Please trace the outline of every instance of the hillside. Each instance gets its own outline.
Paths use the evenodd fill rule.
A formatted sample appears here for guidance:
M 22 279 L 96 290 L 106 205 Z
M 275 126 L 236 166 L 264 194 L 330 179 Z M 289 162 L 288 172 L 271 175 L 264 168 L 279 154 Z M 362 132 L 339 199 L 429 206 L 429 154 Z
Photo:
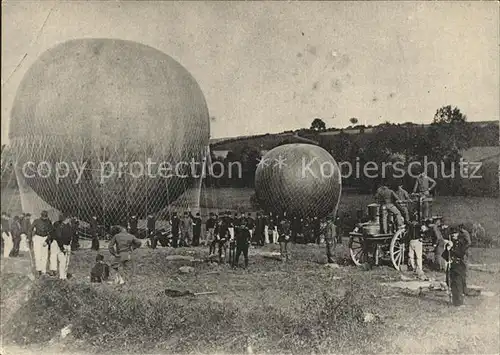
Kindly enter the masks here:
M 218 138 L 210 140 L 212 150 L 220 150 L 237 151 L 246 146 L 260 150 L 268 150 L 288 140 L 295 141 L 294 135 L 299 135 L 302 137 L 318 141 L 323 146 L 328 146 L 338 140 L 338 135 L 342 133 L 348 134 L 356 143 L 362 145 L 367 142 L 370 138 L 382 125 L 365 127 L 360 125 L 354 127 L 350 126 L 344 129 L 335 128 L 331 128 L 318 132 L 308 129 L 303 129 L 292 131 L 288 131 L 277 133 L 270 133 L 262 135 L 233 137 L 227 138 Z M 475 132 L 472 138 L 471 146 L 495 146 L 499 145 L 499 121 L 482 121 L 480 122 L 470 122 L 471 127 Z M 419 125 L 407 122 L 398 126 L 413 127 L 417 129 L 425 129 L 431 125 Z

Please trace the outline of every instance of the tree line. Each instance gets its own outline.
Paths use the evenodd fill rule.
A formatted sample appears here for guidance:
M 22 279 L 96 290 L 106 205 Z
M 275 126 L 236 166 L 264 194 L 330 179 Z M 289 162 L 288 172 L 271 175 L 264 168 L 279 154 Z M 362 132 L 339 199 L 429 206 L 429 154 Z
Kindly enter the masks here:
M 438 109 L 430 126 L 417 125 L 412 123 L 394 124 L 387 122 L 372 128 L 371 134 L 364 134 L 362 129 L 355 135 L 346 133 L 342 129 L 337 135 L 320 135 L 327 129 L 324 123 L 318 117 L 312 121 L 311 128 L 295 131 L 299 136 L 315 141 L 323 148 L 330 152 L 338 162 L 349 162 L 352 167 L 357 163 L 362 166 L 368 162 L 373 162 L 379 167 L 386 163 L 386 178 L 384 182 L 394 186 L 401 183 L 410 188 L 413 183 L 413 178 L 407 174 L 402 177 L 394 178 L 394 165 L 409 171 L 410 162 L 436 162 L 437 170 L 433 164 L 428 166 L 428 174 L 438 181 L 438 194 L 446 195 L 499 196 L 498 158 L 482 162 L 481 167 L 475 174 L 483 177 L 472 181 L 462 169 L 469 169 L 469 175 L 475 168 L 460 163 L 463 151 L 473 146 L 499 146 L 498 126 L 493 125 L 485 127 L 467 122 L 467 117 L 457 107 L 445 106 Z M 257 141 L 253 144 L 251 140 L 243 140 L 240 145 L 234 145 L 225 158 L 212 157 L 213 161 L 219 161 L 225 168 L 226 174 L 220 179 L 207 180 L 207 185 L 215 187 L 253 187 L 256 168 L 262 152 L 262 144 Z M 381 174 L 376 178 L 353 174 L 343 179 L 343 185 L 365 193 L 373 193 L 382 181 Z M 241 179 L 232 171 L 232 178 L 229 178 L 230 162 L 240 161 L 243 173 Z M 290 135 L 265 148 L 271 149 L 277 146 L 297 142 L 297 136 Z M 355 126 L 358 122 L 358 118 L 351 118 L 350 122 Z M 413 174 L 418 174 L 418 168 L 410 169 Z

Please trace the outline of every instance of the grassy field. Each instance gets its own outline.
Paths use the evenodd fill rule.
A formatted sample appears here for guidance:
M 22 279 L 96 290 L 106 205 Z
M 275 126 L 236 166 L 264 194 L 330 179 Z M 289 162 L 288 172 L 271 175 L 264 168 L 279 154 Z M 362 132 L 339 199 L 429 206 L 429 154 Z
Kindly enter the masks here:
M 74 277 L 65 283 L 50 279 L 33 283 L 28 297 L 24 299 L 27 277 L 18 275 L 30 265 L 26 258 L 2 260 L 2 331 L 5 349 L 13 348 L 25 353 L 55 353 L 66 352 L 97 353 L 245 353 L 250 344 L 254 353 L 341 353 L 345 354 L 392 353 L 479 353 L 484 354 L 498 352 L 498 297 L 468 298 L 465 309 L 449 307 L 445 292 L 432 292 L 419 296 L 415 292 L 387 287 L 381 283 L 401 280 L 401 274 L 388 267 L 368 269 L 349 266 L 330 268 L 323 264 L 326 259 L 323 247 L 298 245 L 293 248 L 293 260 L 288 264 L 266 257 L 265 252 L 276 251 L 277 246 L 272 245 L 261 249 L 251 249 L 249 270 L 231 269 L 227 266 L 204 262 L 168 261 L 165 256 L 176 253 L 202 260 L 208 255 L 204 247 L 175 249 L 161 248 L 154 251 L 146 248 L 138 249 L 134 256 L 132 282 L 127 286 L 91 285 L 87 279 L 96 254 L 89 250 L 81 250 L 73 254 L 70 269 Z M 471 262 L 492 263 L 490 272 L 469 271 L 469 285 L 483 286 L 487 291 L 500 292 L 500 270 L 497 263 L 500 256 L 499 249 L 473 249 Z M 196 292 L 217 291 L 214 295 L 177 298 L 170 298 L 161 293 L 166 288 Z M 347 259 L 346 247 L 338 247 L 336 255 L 340 265 Z M 64 339 L 58 337 L 61 329 L 69 324 L 73 326 L 71 335 Z M 194 273 L 180 274 L 177 268 L 188 264 L 194 267 Z M 445 275 L 428 272 L 428 276 L 442 280 Z M 368 314 L 374 319 L 370 322 L 364 322 Z M 110 260 L 109 254 L 103 250 L 106 260 Z

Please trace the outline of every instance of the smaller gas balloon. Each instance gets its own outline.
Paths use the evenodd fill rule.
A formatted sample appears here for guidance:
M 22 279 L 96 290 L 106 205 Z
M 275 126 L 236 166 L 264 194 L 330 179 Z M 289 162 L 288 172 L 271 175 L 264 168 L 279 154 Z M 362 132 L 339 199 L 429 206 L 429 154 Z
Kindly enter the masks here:
M 275 148 L 264 155 L 257 168 L 255 178 L 256 197 L 261 205 L 268 210 L 280 214 L 286 212 L 288 216 L 295 216 L 303 218 L 316 216 L 320 218 L 336 214 L 341 192 L 341 174 L 340 169 L 332 155 L 319 146 L 307 144 L 287 144 Z

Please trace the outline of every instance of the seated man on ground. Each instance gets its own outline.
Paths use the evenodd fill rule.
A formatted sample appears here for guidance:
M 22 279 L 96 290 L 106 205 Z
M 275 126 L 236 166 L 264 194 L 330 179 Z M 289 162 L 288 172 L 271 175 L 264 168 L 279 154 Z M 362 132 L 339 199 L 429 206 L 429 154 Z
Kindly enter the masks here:
M 104 257 L 101 253 L 96 256 L 96 263 L 92 269 L 90 278 L 92 283 L 99 283 L 108 281 L 109 277 L 109 267 L 104 261 Z

